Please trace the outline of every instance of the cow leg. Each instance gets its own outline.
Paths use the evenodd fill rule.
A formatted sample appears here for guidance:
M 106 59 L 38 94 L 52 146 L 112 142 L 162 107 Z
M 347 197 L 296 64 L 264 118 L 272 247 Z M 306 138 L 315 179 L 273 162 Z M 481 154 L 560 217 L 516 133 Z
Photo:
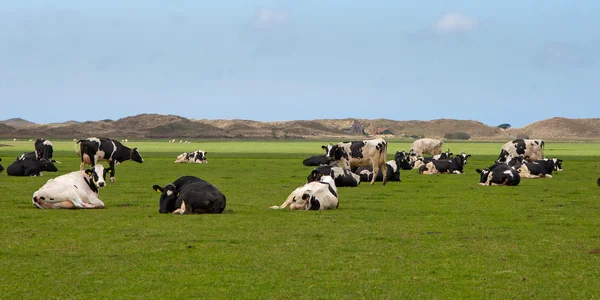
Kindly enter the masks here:
M 387 165 L 385 161 L 384 161 L 382 165 L 379 167 L 382 173 L 382 180 L 383 180 L 382 184 L 385 185 L 387 182 Z M 379 173 L 374 173 L 377 174 Z
M 114 160 L 110 160 L 109 163 L 110 168 L 109 172 L 110 176 L 110 180 L 111 182 L 115 182 L 116 181 L 115 176 L 115 165 Z
M 186 205 L 184 200 L 182 200 L 182 202 L 181 207 L 177 209 L 174 212 L 173 210 L 173 214 L 185 214 L 186 212 Z

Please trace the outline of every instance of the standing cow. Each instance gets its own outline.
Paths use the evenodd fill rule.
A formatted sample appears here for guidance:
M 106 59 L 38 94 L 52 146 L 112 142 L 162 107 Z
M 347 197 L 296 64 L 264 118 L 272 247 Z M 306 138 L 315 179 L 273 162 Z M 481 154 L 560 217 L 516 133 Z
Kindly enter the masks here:
M 544 140 L 524 139 L 516 139 L 506 143 L 502 146 L 501 151 L 498 158 L 495 162 L 505 162 L 509 160 L 513 157 L 518 157 L 516 156 L 522 155 L 525 159 L 533 161 L 544 159 L 544 155 L 543 151 L 544 145 Z
M 427 138 L 423 138 L 415 141 L 411 144 L 411 148 L 409 152 L 411 157 L 414 157 L 414 159 L 421 157 L 425 154 L 437 155 L 442 153 L 442 149 L 443 141 L 435 139 Z
M 219 214 L 223 212 L 226 206 L 226 198 L 215 185 L 194 176 L 182 176 L 172 183 L 162 187 L 158 185 L 153 185 L 154 190 L 161 193 L 159 204 L 159 213 L 188 214 L 196 213 Z
M 92 208 L 104 208 L 104 203 L 98 198 L 99 188 L 105 187 L 105 176 L 108 170 L 104 168 L 101 164 L 97 164 L 93 168 L 82 171 L 76 171 L 56 177 L 47 181 L 42 187 L 33 194 L 32 200 L 34 207 L 48 209 L 52 208 L 61 209 L 59 208 L 68 209 L 83 208 L 87 209 Z
M 84 170 L 86 164 L 94 166 L 101 161 L 109 161 L 110 178 L 111 182 L 115 182 L 115 166 L 125 161 L 132 160 L 142 164 L 143 160 L 136 147 L 132 149 L 123 145 L 118 141 L 113 139 L 92 137 L 92 138 L 79 140 L 75 146 L 75 151 L 81 158 L 80 170 Z M 78 143 L 80 147 L 76 147 Z
M 381 169 L 382 173 L 387 173 L 386 157 L 387 155 L 387 143 L 384 139 L 378 138 L 378 139 L 358 141 L 348 142 L 344 142 L 336 144 L 330 144 L 326 146 L 322 146 L 322 149 L 326 150 L 326 157 L 331 160 L 335 160 L 338 166 L 349 170 L 353 167 L 367 166 L 371 166 L 375 175 Z M 382 183 L 385 185 L 388 179 L 384 177 Z M 375 184 L 375 177 L 372 178 L 371 184 Z

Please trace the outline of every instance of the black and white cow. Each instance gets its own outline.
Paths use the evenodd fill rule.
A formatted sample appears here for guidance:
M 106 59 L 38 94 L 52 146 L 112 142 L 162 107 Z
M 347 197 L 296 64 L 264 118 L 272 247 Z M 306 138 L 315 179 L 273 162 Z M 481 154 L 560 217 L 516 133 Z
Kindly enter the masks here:
M 331 176 L 325 175 L 320 177 L 319 181 L 308 182 L 303 186 L 295 189 L 280 206 L 271 206 L 270 209 L 283 209 L 289 205 L 289 210 L 322 210 L 337 209 L 339 205 L 339 202 L 337 190 L 334 179 Z
M 109 161 L 110 177 L 111 182 L 115 182 L 115 166 L 125 161 L 132 160 L 142 164 L 143 160 L 136 147 L 132 149 L 123 145 L 118 141 L 113 139 L 92 137 L 92 138 L 79 140 L 75 146 L 75 151 L 81 158 L 80 170 L 84 170 L 86 164 L 94 166 L 101 161 Z M 80 147 L 76 147 L 78 143 Z
M 1 165 L 3 164 L 0 164 L 0 171 L 1 173 L 4 169 L 5 168 Z M 1 161 L 2 161 L 1 157 L 0 160 Z
M 551 160 L 553 164 L 553 170 L 559 172 L 563 171 L 562 164 L 563 160 L 555 157 L 551 158 L 543 158 L 545 159 L 535 161 L 535 162 L 542 163 L 545 161 Z
M 53 172 L 57 172 L 58 170 L 54 163 L 55 161 L 47 159 L 36 160 L 34 159 L 27 159 L 23 160 L 17 160 L 7 167 L 7 175 L 12 176 L 42 176 L 41 171 Z
M 361 177 L 358 175 L 353 173 L 349 170 L 338 167 L 332 166 L 319 166 L 312 171 L 307 177 L 307 182 L 319 181 L 322 176 L 331 176 L 334 180 L 336 187 L 357 187 L 361 181 Z
M 397 151 L 394 156 L 394 160 L 399 164 L 400 169 L 405 170 L 410 170 L 413 168 L 411 164 L 410 163 L 409 153 L 408 153 L 404 151 Z
M 40 139 L 36 139 L 35 144 L 34 142 L 36 159 L 39 160 L 45 159 L 50 160 L 52 160 L 53 156 L 53 146 L 51 142 L 50 141 L 43 138 L 38 138 Z
M 544 146 L 544 140 L 524 139 L 516 139 L 506 143 L 502 146 L 501 151 L 498 158 L 495 162 L 505 162 L 511 158 L 516 156 L 523 155 L 527 159 L 533 161 L 539 160 L 544 158 L 543 150 Z
M 436 174 L 441 173 L 460 174 L 464 174 L 463 171 L 466 159 L 471 155 L 457 155 L 451 159 L 447 159 L 433 160 L 426 164 L 419 167 L 419 174 Z
M 176 158 L 175 163 L 207 163 L 207 157 L 206 159 L 207 152 L 202 150 L 196 150 L 198 151 L 190 152 L 185 152 L 181 154 Z
M 533 162 L 525 161 L 522 163 L 514 165 L 514 168 L 518 170 L 522 178 L 552 178 L 552 173 L 555 169 L 555 165 L 553 160 L 540 160 Z
M 98 198 L 99 188 L 105 187 L 105 176 L 108 170 L 104 168 L 101 164 L 97 164 L 93 168 L 81 171 L 76 171 L 59 176 L 53 179 L 48 180 L 40 189 L 33 193 L 32 201 L 34 206 L 38 208 L 51 209 L 51 208 L 60 209 L 69 209 L 82 208 L 86 209 L 93 208 L 104 208 L 104 203 Z
M 326 146 L 322 146 L 322 149 L 326 150 L 326 157 L 331 160 L 335 160 L 338 166 L 351 171 L 351 167 L 371 166 L 376 174 L 381 169 L 383 173 L 387 173 L 386 157 L 387 155 L 387 142 L 383 139 L 379 138 L 377 139 L 349 142 L 345 142 L 334 144 L 330 144 Z M 375 184 L 375 177 L 372 178 L 371 184 Z M 385 186 L 387 180 L 385 177 L 382 182 Z
M 479 185 L 489 186 L 494 185 L 515 186 L 519 184 L 521 179 L 520 173 L 514 168 L 504 163 L 497 163 L 482 170 L 480 169 L 476 169 L 476 172 L 480 174 L 480 180 Z
M 164 187 L 157 185 L 153 185 L 154 190 L 161 193 L 159 204 L 159 213 L 188 214 L 219 214 L 223 212 L 226 206 L 226 198 L 216 186 L 206 181 L 194 176 L 182 176 L 172 183 L 168 184 Z
M 396 152 L 395 159 L 390 161 L 386 162 L 387 168 L 386 177 L 387 181 L 397 182 L 401 182 L 400 170 L 406 167 L 410 167 L 410 165 L 403 154 L 405 152 Z M 360 181 L 371 181 L 374 173 L 372 167 L 360 167 L 354 172 L 360 176 Z M 383 181 L 383 174 L 381 170 L 377 174 L 375 181 Z
M 314 155 L 310 157 L 303 160 L 303 165 L 306 166 L 321 166 L 336 165 L 335 161 L 330 160 L 326 155 Z
M 418 169 L 423 165 L 427 164 L 433 160 L 446 159 L 451 159 L 453 154 L 454 153 L 448 151 L 435 155 L 427 157 L 417 157 L 414 155 L 410 156 L 409 161 L 410 166 L 414 169 Z

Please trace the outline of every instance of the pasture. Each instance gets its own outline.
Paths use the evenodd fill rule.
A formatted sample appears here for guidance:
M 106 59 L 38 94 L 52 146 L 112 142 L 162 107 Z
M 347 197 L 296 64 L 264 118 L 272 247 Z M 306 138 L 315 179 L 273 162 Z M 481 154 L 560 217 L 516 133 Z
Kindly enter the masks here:
M 72 141 L 52 140 L 59 171 L 29 178 L 0 175 L 0 298 L 12 299 L 67 298 L 170 298 L 301 299 L 497 298 L 525 298 L 584 299 L 600 297 L 600 188 L 595 184 L 600 174 L 600 143 L 546 143 L 545 154 L 563 159 L 564 171 L 548 179 L 523 179 L 518 187 L 483 187 L 477 185 L 479 176 L 474 169 L 488 167 L 498 155 L 502 143 L 446 142 L 453 153 L 466 152 L 472 155 L 463 175 L 419 175 L 416 170 L 401 172 L 402 182 L 390 182 L 386 185 L 362 183 L 358 188 L 339 188 L 340 208 L 332 211 L 275 211 L 266 208 L 282 203 L 292 190 L 304 183 L 312 168 L 303 166 L 302 159 L 322 152 L 319 141 L 260 142 L 256 141 L 196 141 L 188 145 L 163 141 L 129 141 L 126 146 L 137 147 L 144 159 L 142 164 L 129 161 L 116 166 L 116 181 L 101 190 L 99 196 L 108 208 L 95 210 L 41 210 L 33 207 L 30 196 L 50 178 L 79 169 L 79 158 L 75 155 Z M 174 215 L 158 213 L 158 195 L 151 186 L 169 183 L 183 175 L 195 175 L 216 185 L 227 197 L 226 213 L 219 215 Z M 11 146 L 0 148 L 0 157 L 5 168 L 23 151 L 33 151 L 33 142 L 0 141 Z M 177 154 L 198 149 L 207 151 L 208 164 L 174 164 Z M 389 141 L 388 158 L 392 159 L 396 150 L 409 150 L 410 142 Z

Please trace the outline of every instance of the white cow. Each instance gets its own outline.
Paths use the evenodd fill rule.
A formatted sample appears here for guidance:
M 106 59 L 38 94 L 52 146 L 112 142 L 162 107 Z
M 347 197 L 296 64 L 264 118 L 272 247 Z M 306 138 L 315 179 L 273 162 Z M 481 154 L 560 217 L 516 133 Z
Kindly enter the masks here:
M 289 210 L 322 210 L 337 209 L 339 204 L 337 189 L 333 177 L 326 175 L 321 177 L 319 181 L 315 181 L 307 183 L 303 186 L 295 189 L 288 197 L 282 205 L 278 206 L 271 206 L 270 209 L 283 209 L 289 205 Z
M 411 148 L 409 152 L 411 157 L 415 157 L 416 158 L 421 157 L 425 154 L 437 155 L 442 153 L 442 147 L 443 141 L 435 139 L 427 138 L 423 138 L 415 141 L 411 144 Z
M 105 179 L 105 175 L 109 170 L 104 168 L 101 164 L 96 164 L 93 168 L 81 171 L 76 171 L 56 177 L 47 181 L 40 189 L 33 193 L 32 201 L 34 206 L 38 208 L 62 208 L 66 209 L 83 208 L 104 208 L 104 203 L 98 197 L 99 188 L 106 186 Z

